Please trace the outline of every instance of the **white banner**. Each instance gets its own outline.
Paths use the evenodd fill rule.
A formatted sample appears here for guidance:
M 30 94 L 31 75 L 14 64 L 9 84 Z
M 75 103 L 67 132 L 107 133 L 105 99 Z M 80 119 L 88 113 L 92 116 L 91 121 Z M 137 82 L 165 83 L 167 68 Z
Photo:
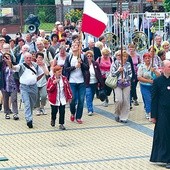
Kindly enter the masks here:
M 72 0 L 55 0 L 55 5 L 60 5 L 61 3 L 62 2 L 64 6 L 71 5 L 72 5 Z
M 146 12 L 145 15 L 146 13 L 146 18 L 149 19 L 157 18 L 158 19 L 165 19 L 165 13 L 154 13 Z

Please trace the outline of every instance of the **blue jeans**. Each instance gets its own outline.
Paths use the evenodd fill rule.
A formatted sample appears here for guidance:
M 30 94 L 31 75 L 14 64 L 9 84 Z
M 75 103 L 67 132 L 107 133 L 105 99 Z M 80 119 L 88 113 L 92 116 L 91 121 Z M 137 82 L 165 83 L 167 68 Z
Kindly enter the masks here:
M 86 103 L 88 111 L 88 113 L 91 112 L 93 113 L 93 101 L 95 93 L 97 88 L 97 84 L 90 84 L 89 87 L 86 88 Z
M 140 88 L 143 100 L 145 109 L 146 111 L 146 113 L 151 113 L 151 90 L 152 86 L 151 86 L 140 84 Z
M 70 83 L 70 86 L 73 94 L 73 98 L 70 104 L 70 111 L 72 115 L 75 115 L 76 113 L 76 119 L 81 119 L 83 113 L 84 101 L 86 88 L 84 83 L 78 83 L 80 84 L 74 83 Z M 77 104 L 77 108 L 76 106 Z
M 23 104 L 24 102 L 24 106 L 25 118 L 27 122 L 28 122 L 32 121 L 33 117 L 32 118 L 33 109 L 36 103 L 38 93 L 38 89 L 36 84 L 34 85 L 27 85 L 21 84 L 20 87 L 21 94 L 22 100 Z

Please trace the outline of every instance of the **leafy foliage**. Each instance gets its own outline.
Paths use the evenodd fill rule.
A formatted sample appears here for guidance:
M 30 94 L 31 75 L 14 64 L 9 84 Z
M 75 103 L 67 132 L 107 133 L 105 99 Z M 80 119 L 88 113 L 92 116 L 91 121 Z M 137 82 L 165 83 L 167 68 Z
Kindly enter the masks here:
M 170 12 L 170 0 L 164 0 L 163 3 L 164 9 L 165 7 L 166 12 Z
M 71 21 L 71 22 L 75 22 L 75 23 L 82 18 L 82 10 L 76 9 L 72 9 L 67 13 L 65 15 L 65 19 L 67 19 Z
M 36 13 L 37 13 L 37 14 L 39 18 L 41 23 L 46 22 L 52 23 L 50 22 L 55 23 L 56 19 L 56 16 L 55 15 L 51 15 L 51 12 L 54 12 L 56 10 L 55 7 L 56 6 L 48 6 L 48 9 L 47 7 L 39 6 Z

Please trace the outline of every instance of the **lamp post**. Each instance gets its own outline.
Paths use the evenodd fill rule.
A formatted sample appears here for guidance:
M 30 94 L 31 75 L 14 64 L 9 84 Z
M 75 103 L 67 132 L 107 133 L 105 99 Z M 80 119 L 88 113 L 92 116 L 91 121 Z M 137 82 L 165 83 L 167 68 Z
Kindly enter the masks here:
M 61 21 L 64 22 L 64 5 L 63 0 L 61 0 Z
M 23 4 L 24 0 L 20 0 L 19 8 L 20 18 L 20 32 L 24 31 L 23 30 Z

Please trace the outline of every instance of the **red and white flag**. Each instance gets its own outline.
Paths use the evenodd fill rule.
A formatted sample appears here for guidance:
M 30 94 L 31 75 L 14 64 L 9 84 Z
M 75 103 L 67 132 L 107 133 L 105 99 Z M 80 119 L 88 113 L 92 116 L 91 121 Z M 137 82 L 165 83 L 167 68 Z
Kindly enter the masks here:
M 100 37 L 106 28 L 108 22 L 108 18 L 106 13 L 104 13 L 104 11 L 91 0 L 85 0 L 84 5 L 84 7 L 82 19 L 82 31 L 90 34 L 96 37 Z

